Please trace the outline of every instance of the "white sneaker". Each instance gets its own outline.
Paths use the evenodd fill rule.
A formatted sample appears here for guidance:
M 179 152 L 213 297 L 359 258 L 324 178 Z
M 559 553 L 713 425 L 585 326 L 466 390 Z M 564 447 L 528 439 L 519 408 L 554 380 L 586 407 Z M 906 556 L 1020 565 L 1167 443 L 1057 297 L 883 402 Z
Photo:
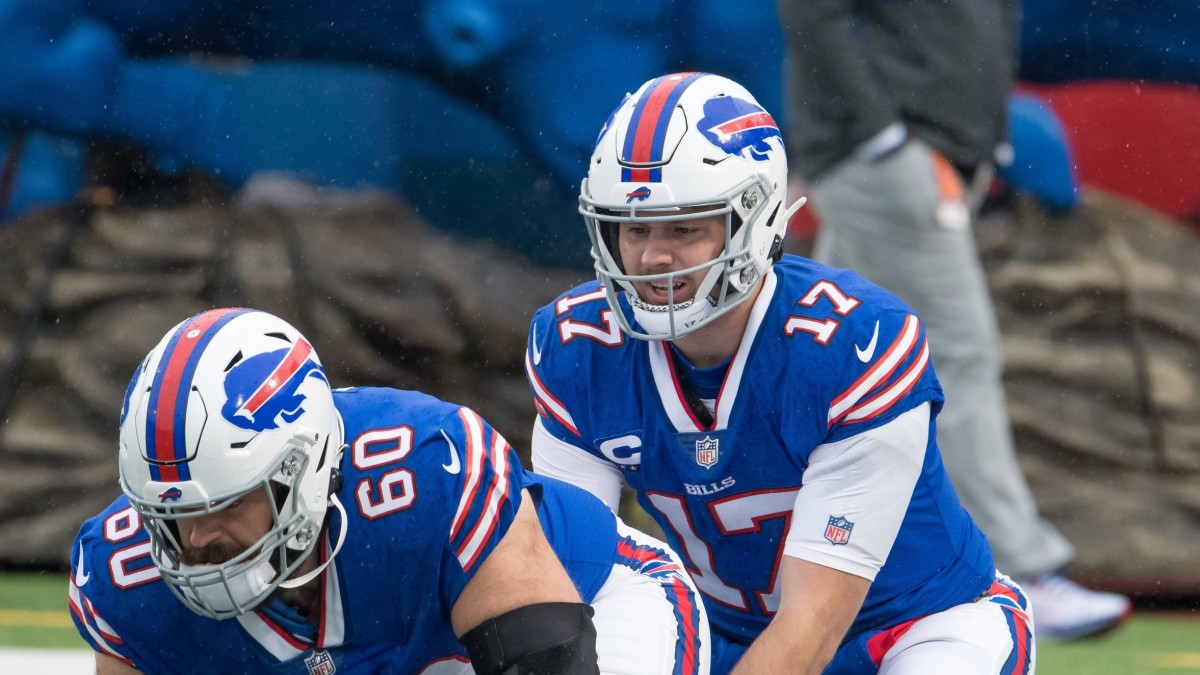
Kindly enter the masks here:
M 1117 627 L 1132 614 L 1132 604 L 1128 598 L 1119 594 L 1090 590 L 1075 583 L 1060 574 L 1048 574 L 1033 581 L 1021 584 L 1032 606 L 1036 637 L 1049 640 L 1071 640 L 1097 635 Z

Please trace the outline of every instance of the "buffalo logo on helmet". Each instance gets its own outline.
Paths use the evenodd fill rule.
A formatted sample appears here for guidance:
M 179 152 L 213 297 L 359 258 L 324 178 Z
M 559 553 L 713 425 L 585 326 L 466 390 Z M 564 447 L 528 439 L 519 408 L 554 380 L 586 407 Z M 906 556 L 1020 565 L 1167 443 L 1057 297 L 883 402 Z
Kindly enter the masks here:
M 715 146 L 729 154 L 757 161 L 766 161 L 773 147 L 768 141 L 772 138 L 782 139 L 780 131 L 772 116 L 755 103 L 732 96 L 718 96 L 704 102 L 704 116 L 698 123 L 698 130 Z
M 647 186 L 642 186 L 626 194 L 627 200 L 627 204 L 631 203 L 635 200 L 640 201 L 644 201 L 651 196 L 651 189 Z
M 305 340 L 300 340 L 290 348 L 252 356 L 236 364 L 226 375 L 224 383 L 226 402 L 222 408 L 224 418 L 239 428 L 255 431 L 277 429 L 283 424 L 293 422 L 305 413 L 303 406 L 306 396 L 298 391 L 307 378 L 313 377 L 329 385 L 323 369 L 312 357 L 313 349 Z
M 173 486 L 158 494 L 161 503 L 177 502 L 181 499 L 183 494 L 181 488 Z

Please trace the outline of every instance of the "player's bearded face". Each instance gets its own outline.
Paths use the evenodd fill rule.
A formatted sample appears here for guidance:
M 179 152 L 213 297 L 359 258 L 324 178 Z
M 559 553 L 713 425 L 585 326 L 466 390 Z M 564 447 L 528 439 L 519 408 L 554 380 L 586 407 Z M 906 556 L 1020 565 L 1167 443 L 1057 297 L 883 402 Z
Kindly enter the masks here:
M 632 275 L 658 275 L 687 269 L 712 260 L 720 254 L 725 244 L 725 215 L 721 214 L 680 221 L 621 223 L 619 232 L 618 245 L 625 272 Z M 708 270 L 650 281 L 633 282 L 641 301 L 656 305 L 678 304 L 692 298 Z
M 227 562 L 256 544 L 263 535 L 269 531 L 274 521 L 274 509 L 268 492 L 264 489 L 256 489 L 236 500 L 223 510 L 214 513 L 193 518 L 183 518 L 177 521 L 181 547 L 180 562 L 189 565 L 209 565 Z
M 185 547 L 180 556 L 180 562 L 189 565 L 209 565 L 220 564 L 228 561 L 245 551 L 248 547 L 222 543 L 218 543 L 194 549 Z

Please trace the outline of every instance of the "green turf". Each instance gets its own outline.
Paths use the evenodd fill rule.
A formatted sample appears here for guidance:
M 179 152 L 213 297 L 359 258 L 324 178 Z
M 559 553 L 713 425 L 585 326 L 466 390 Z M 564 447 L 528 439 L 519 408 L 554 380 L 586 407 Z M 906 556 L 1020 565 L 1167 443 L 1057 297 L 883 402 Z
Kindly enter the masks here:
M 1043 675 L 1071 675 L 1075 674 L 1102 675 L 1181 675 L 1200 673 L 1200 613 L 1180 614 L 1152 614 L 1142 613 L 1134 616 L 1127 625 L 1111 634 L 1087 640 L 1068 643 L 1043 643 L 1038 645 L 1038 674 Z
M 1038 675 L 1200 675 L 1200 612 L 1164 614 L 1139 613 L 1135 615 L 1126 626 L 1107 636 L 1071 643 L 1039 643 L 1038 648 Z M 0 574 L 0 647 L 81 649 L 87 647 L 73 627 L 67 605 L 67 577 L 62 574 Z
M 0 576 L 0 646 L 38 648 L 83 648 L 87 647 L 76 631 L 70 617 L 67 598 L 68 580 L 66 574 L 8 573 Z

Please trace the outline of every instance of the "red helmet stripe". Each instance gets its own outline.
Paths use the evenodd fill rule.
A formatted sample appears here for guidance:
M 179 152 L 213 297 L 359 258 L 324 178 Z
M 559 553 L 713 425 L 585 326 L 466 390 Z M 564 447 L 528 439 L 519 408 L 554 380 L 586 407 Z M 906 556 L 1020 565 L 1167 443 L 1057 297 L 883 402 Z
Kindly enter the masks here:
M 284 384 L 293 376 L 308 359 L 313 351 L 312 345 L 303 339 L 300 339 L 270 375 L 241 407 L 240 409 L 248 412 L 252 415 Z
M 662 161 L 663 147 L 670 118 L 676 104 L 689 84 L 703 75 L 702 73 L 678 73 L 658 78 L 648 89 L 635 106 L 630 121 L 630 130 L 626 139 L 623 160 L 630 163 L 644 164 Z
M 147 456 L 151 463 L 151 476 L 153 480 L 166 481 L 188 480 L 187 470 L 181 472 L 178 464 L 172 464 L 186 459 L 184 427 L 188 394 L 199 357 L 215 333 L 230 319 L 248 309 L 224 308 L 201 313 L 182 325 L 171 338 L 158 365 L 151 388 L 151 397 L 147 419 Z
M 778 128 L 771 114 L 761 110 L 761 112 L 753 113 L 736 118 L 718 126 L 716 128 L 722 135 L 728 135 L 751 128 L 764 127 Z

